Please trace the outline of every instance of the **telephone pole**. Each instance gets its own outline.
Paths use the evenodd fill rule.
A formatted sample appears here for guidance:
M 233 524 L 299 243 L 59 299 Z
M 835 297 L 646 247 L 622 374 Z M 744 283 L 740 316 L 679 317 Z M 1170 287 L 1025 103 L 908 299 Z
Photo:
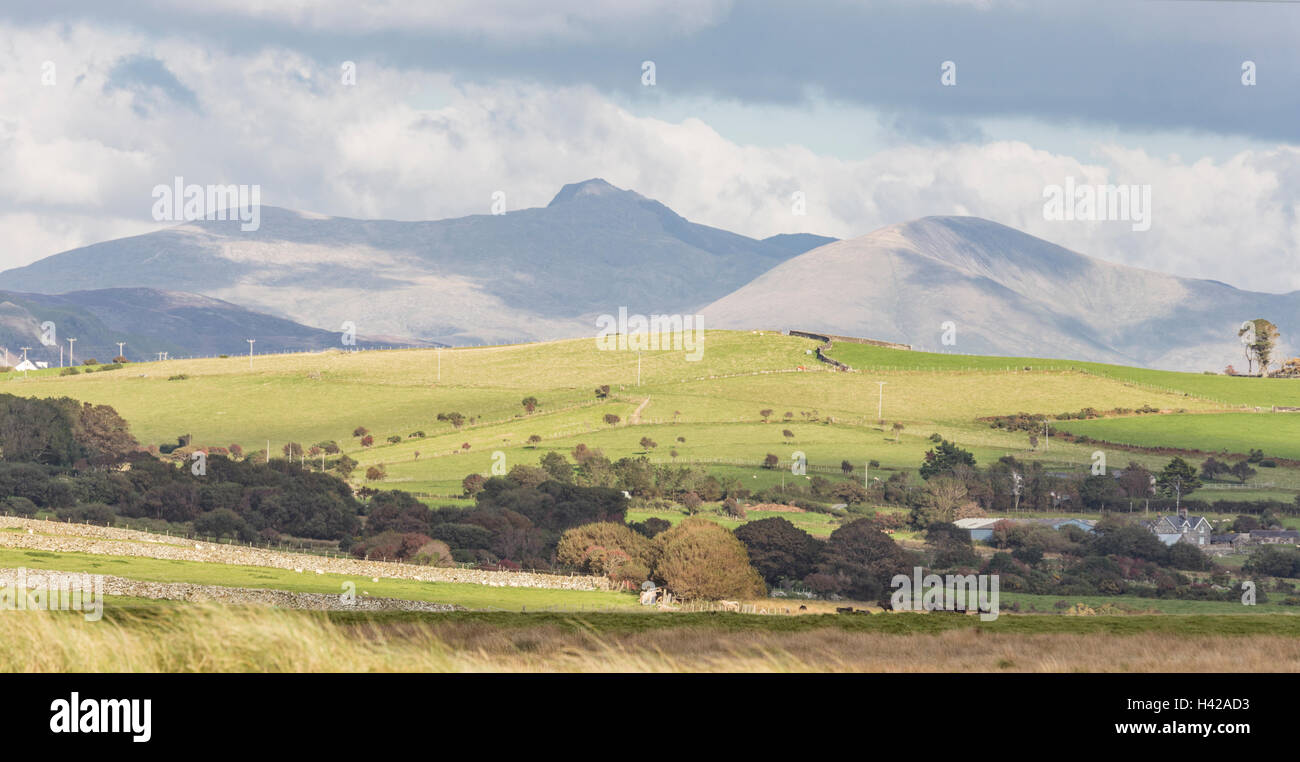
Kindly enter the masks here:
M 125 342 L 116 342 L 119 346 L 119 350 L 118 357 L 124 357 L 123 349 Z
M 878 420 L 883 420 L 883 386 L 888 382 L 877 382 L 879 387 L 878 404 Z
M 69 346 L 68 364 L 70 368 L 75 365 L 75 361 L 73 355 L 73 343 L 78 339 L 74 338 L 68 338 Z
M 249 367 L 251 371 L 253 368 L 253 345 L 257 339 L 245 339 L 249 344 Z M 269 450 L 268 452 L 268 458 L 269 456 Z

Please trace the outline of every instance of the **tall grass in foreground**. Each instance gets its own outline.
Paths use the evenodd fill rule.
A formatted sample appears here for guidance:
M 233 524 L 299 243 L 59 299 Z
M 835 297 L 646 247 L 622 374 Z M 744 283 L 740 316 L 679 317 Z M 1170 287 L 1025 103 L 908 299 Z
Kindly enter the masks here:
M 1099 634 L 1029 634 L 959 629 L 935 633 L 901 635 L 826 628 L 795 632 L 732 631 L 692 627 L 598 634 L 584 627 L 541 626 L 504 628 L 473 622 L 336 623 L 314 612 L 195 605 L 162 612 L 116 615 L 92 624 L 76 614 L 53 612 L 0 612 L 0 671 L 95 672 L 805 672 L 1129 671 L 1133 672 L 1300 671 L 1300 639 L 1281 636 L 1174 636 L 1149 632 L 1122 636 Z

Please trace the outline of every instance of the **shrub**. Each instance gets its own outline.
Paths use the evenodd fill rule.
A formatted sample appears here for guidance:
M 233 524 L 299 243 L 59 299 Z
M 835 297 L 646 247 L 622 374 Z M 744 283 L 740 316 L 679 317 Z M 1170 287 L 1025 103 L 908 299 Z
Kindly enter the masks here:
M 688 518 L 680 524 L 654 538 L 659 557 L 654 572 L 676 595 L 684 599 L 698 599 L 751 598 L 766 595 L 766 589 L 761 577 L 751 565 L 744 545 L 729 531 L 714 522 L 700 518 Z
M 36 514 L 38 510 L 38 506 L 26 497 L 14 495 L 0 501 L 0 510 L 22 516 L 31 516 Z
M 572 528 L 564 532 L 556 548 L 556 560 L 585 573 L 614 576 L 627 564 L 635 562 L 640 570 L 653 567 L 655 560 L 655 546 L 650 539 L 622 524 L 610 522 L 598 522 Z
M 195 519 L 193 526 L 196 533 L 207 536 L 228 537 L 248 541 L 254 537 L 255 533 L 243 517 L 232 510 L 225 508 L 220 508 L 204 514 Z
M 752 564 L 769 585 L 776 586 L 784 579 L 800 580 L 812 572 L 822 546 L 821 542 L 783 518 L 773 517 L 747 523 L 735 529 L 734 534 L 745 545 Z

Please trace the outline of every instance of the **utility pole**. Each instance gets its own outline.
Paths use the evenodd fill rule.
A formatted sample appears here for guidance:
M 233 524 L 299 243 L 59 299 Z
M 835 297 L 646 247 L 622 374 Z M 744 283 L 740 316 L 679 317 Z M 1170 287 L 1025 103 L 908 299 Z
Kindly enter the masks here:
M 440 384 L 441 377 L 441 347 L 439 347 L 436 352 L 437 356 L 437 379 Z
M 253 345 L 257 339 L 245 339 L 249 344 L 249 369 L 252 370 L 253 368 Z M 268 451 L 268 457 L 269 455 L 269 449 Z M 269 448 L 269 442 L 268 445 Z
M 78 339 L 74 338 L 68 338 L 69 346 L 68 365 L 70 367 L 75 365 L 75 361 L 73 355 L 73 343 Z
M 27 359 L 27 352 L 32 348 L 28 347 L 21 347 L 23 354 L 23 362 L 25 366 Z M 24 366 L 24 379 L 27 375 L 27 370 Z
M 165 353 L 163 352 L 157 352 L 156 355 L 157 353 L 158 362 L 160 362 L 164 359 Z
M 119 351 L 118 356 L 120 357 L 124 357 L 123 349 L 125 342 L 119 342 L 121 341 L 115 343 L 117 343 L 119 347 Z
M 883 386 L 888 382 L 877 382 L 879 387 L 878 404 L 878 420 L 883 420 Z

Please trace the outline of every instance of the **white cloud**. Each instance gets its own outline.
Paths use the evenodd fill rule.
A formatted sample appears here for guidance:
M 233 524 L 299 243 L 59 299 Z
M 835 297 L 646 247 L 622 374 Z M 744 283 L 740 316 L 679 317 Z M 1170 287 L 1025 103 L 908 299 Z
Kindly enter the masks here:
M 739 145 L 696 118 L 670 121 L 635 115 L 590 88 L 552 89 L 526 83 L 464 84 L 450 76 L 359 61 L 356 87 L 342 86 L 337 65 L 324 66 L 290 50 L 268 48 L 246 56 L 197 49 L 185 39 L 148 39 L 75 26 L 65 29 L 0 29 L 12 42 L 0 52 L 0 203 L 8 212 L 0 221 L 8 245 L 0 255 L 0 268 L 20 265 L 69 247 L 161 226 L 150 219 L 151 188 L 181 174 L 187 182 L 261 184 L 263 203 L 341 216 L 431 219 L 489 212 L 493 191 L 505 191 L 509 209 L 546 204 L 563 183 L 598 177 L 661 201 L 689 219 L 755 236 L 802 231 L 849 237 L 926 214 L 970 214 L 993 219 L 1093 256 L 1270 291 L 1300 288 L 1300 272 L 1291 266 L 1300 240 L 1300 151 L 1289 147 L 1246 150 L 1222 160 L 1182 160 L 1124 146 L 1122 137 L 1082 158 L 1039 150 L 1025 143 L 890 145 L 862 159 L 847 160 L 798 146 Z M 1153 207 L 1151 231 L 1135 232 L 1123 222 L 1053 222 L 1042 219 L 1042 190 L 1069 176 L 1092 183 L 1151 184 Z M 158 58 L 195 99 L 174 104 L 152 92 L 149 109 L 136 108 L 137 92 L 107 87 L 116 63 L 134 55 Z M 53 88 L 39 84 L 42 60 L 58 60 L 60 82 Z M 806 194 L 807 216 L 792 215 L 791 193 Z

